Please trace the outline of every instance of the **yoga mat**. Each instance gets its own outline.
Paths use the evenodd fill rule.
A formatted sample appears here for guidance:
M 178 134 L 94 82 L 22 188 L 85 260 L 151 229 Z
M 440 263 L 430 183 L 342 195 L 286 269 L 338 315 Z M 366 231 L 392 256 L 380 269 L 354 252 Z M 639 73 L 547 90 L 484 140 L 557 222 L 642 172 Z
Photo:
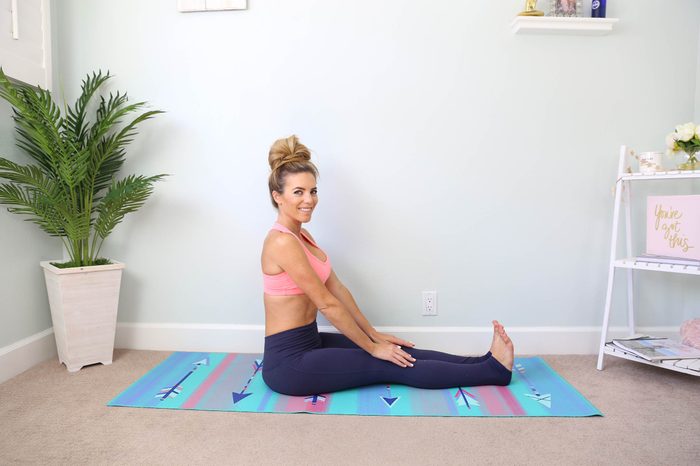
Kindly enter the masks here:
M 511 385 L 506 387 L 494 386 L 464 387 L 430 390 L 394 384 L 375 385 L 329 393 L 315 394 L 311 396 L 290 396 L 278 394 L 267 387 L 262 378 L 262 354 L 187 352 L 175 352 L 111 401 L 108 406 L 274 413 L 301 413 L 401 416 L 533 416 L 577 417 L 603 415 L 596 408 L 539 357 L 516 358 Z

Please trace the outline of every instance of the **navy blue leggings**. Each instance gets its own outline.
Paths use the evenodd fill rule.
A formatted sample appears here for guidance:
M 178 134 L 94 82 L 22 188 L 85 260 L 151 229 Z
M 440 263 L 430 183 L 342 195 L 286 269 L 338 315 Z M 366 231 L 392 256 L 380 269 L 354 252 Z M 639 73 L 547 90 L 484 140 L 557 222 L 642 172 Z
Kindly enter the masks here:
M 492 385 L 509 385 L 512 373 L 497 361 L 489 352 L 481 357 L 465 357 L 434 351 L 403 347 L 405 351 L 415 358 L 414 367 L 401 367 L 393 363 L 375 358 L 341 334 L 319 333 L 316 321 L 307 325 L 291 329 L 265 337 L 265 348 L 262 372 L 263 380 L 272 390 L 284 394 L 298 396 L 326 393 L 361 386 L 375 384 L 394 383 L 429 389 L 449 388 L 463 386 Z

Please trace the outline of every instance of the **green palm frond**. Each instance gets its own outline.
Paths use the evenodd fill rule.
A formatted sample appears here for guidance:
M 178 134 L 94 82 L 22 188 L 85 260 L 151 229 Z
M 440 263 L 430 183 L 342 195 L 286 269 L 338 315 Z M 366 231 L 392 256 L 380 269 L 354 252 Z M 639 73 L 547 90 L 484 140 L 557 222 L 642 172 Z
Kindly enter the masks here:
M 66 236 L 83 240 L 88 240 L 90 233 L 90 221 L 83 216 L 76 216 L 67 207 L 68 203 L 64 193 L 53 180 L 45 176 L 40 167 L 36 165 L 22 166 L 0 157 L 0 177 L 12 182 L 7 184 L 0 184 L 0 204 L 8 205 L 8 211 L 29 216 L 28 220 L 39 225 L 43 230 L 53 236 Z
M 131 175 L 123 179 L 112 183 L 104 197 L 99 203 L 97 207 L 97 216 L 94 227 L 97 235 L 104 239 L 110 234 L 115 226 L 122 221 L 125 215 L 139 209 L 153 192 L 153 184 L 161 179 L 166 175 L 160 175 L 149 177 Z
M 13 183 L 8 183 L 4 184 L 0 184 L 0 204 L 9 206 L 8 211 L 10 212 L 30 216 L 27 220 L 36 224 L 47 233 L 52 236 L 64 236 L 65 232 L 62 226 L 64 222 L 61 215 L 43 195 L 37 195 L 37 190 L 26 186 L 23 187 Z
M 133 112 L 140 110 L 146 104 L 142 102 L 131 105 L 119 107 L 111 106 L 112 102 L 121 102 L 121 99 L 116 99 L 110 101 L 98 109 L 98 116 L 92 131 L 91 139 L 99 137 L 98 142 L 92 146 L 94 157 L 92 161 L 94 178 L 94 191 L 98 192 L 108 187 L 112 180 L 119 171 L 125 160 L 125 148 L 137 134 L 136 128 L 138 124 L 149 119 L 162 112 L 157 110 L 145 112 L 135 118 L 118 132 L 107 134 L 105 128 L 109 129 L 120 123 L 124 117 Z
M 0 157 L 0 177 L 12 182 L 29 185 L 44 192 L 48 195 L 55 189 L 55 182 L 45 175 L 40 166 L 34 165 L 23 166 L 8 160 Z
M 48 217 L 44 223 L 52 226 L 49 234 L 63 233 L 63 222 L 56 219 L 70 217 L 70 212 L 65 209 L 66 201 L 64 193 L 52 178 L 47 177 L 39 165 L 31 165 L 23 166 L 0 157 L 0 177 L 10 181 L 15 189 L 9 188 L 8 193 L 15 193 L 15 196 L 7 196 L 1 203 L 7 205 L 14 205 L 19 209 L 41 204 L 42 208 L 31 213 L 38 216 L 45 212 Z M 23 196 L 16 196 L 16 189 L 21 189 Z M 16 204 L 12 204 L 13 199 L 19 202 Z M 14 210 L 18 213 L 29 213 L 31 212 L 22 212 Z
M 12 105 L 18 138 L 17 145 L 24 150 L 46 170 L 58 172 L 58 159 L 55 155 L 66 152 L 60 132 L 63 122 L 59 109 L 52 100 L 49 92 L 40 88 L 36 89 L 26 85 L 11 83 L 0 68 L 0 96 L 6 100 Z
M 108 71 L 104 76 L 101 71 L 88 76 L 82 81 L 81 90 L 82 91 L 73 108 L 67 107 L 67 116 L 65 120 L 65 133 L 75 145 L 82 145 L 87 138 L 86 138 L 89 127 L 87 120 L 87 108 L 89 103 L 93 96 L 97 91 L 111 76 Z
M 103 241 L 123 219 L 125 215 L 141 207 L 153 191 L 153 184 L 168 175 L 158 175 L 150 177 L 130 176 L 120 181 L 114 181 L 125 160 L 127 146 L 137 134 L 137 125 L 163 112 L 157 110 L 145 111 L 146 102 L 129 103 L 127 93 L 110 93 L 108 99 L 98 94 L 100 87 L 112 76 L 108 73 L 94 72 L 82 81 L 81 93 L 74 105 L 66 107 L 65 117 L 53 100 L 49 91 L 10 81 L 0 67 L 0 96 L 12 105 L 17 137 L 17 146 L 30 156 L 37 164 L 23 166 L 0 157 L 0 180 L 9 181 L 0 185 L 0 204 L 7 205 L 10 212 L 22 214 L 52 236 L 60 236 L 69 251 L 73 263 L 78 266 L 93 265 Z M 90 101 L 99 96 L 99 103 L 91 111 Z

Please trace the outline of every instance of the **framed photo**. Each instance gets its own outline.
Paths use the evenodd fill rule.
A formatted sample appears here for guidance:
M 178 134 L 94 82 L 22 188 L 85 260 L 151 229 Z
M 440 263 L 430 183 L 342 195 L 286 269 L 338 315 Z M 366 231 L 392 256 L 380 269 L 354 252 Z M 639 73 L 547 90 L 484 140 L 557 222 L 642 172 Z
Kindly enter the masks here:
M 581 16 L 581 0 L 551 0 L 551 7 L 550 12 L 551 16 L 572 17 Z

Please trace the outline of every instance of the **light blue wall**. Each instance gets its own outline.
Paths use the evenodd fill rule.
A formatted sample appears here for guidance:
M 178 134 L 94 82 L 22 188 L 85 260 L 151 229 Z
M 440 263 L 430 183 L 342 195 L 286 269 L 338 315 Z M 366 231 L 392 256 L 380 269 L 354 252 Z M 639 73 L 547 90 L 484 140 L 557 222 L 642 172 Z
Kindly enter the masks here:
M 109 69 L 116 75 L 112 87 L 169 112 L 146 124 L 130 151 L 125 173 L 173 173 L 173 177 L 159 186 L 151 202 L 119 226 L 104 252 L 128 264 L 121 295 L 120 322 L 263 323 L 259 254 L 262 239 L 275 217 L 268 201 L 266 152 L 274 138 L 297 132 L 312 149 L 320 170 L 320 204 L 309 228 L 331 256 L 335 269 L 375 325 L 485 325 L 494 317 L 517 326 L 600 325 L 606 278 L 614 180 L 619 146 L 624 143 L 641 150 L 662 150 L 664 136 L 676 124 L 693 118 L 696 92 L 700 1 L 618 0 L 610 3 L 608 16 L 621 18 L 609 36 L 512 35 L 509 23 L 524 4 L 519 0 L 497 2 L 289 0 L 250 1 L 247 11 L 181 14 L 172 0 L 65 1 L 56 10 L 60 73 L 55 82 L 72 101 L 83 76 L 96 68 Z M 641 325 L 673 325 L 697 312 L 700 298 L 687 290 L 696 282 L 677 277 L 641 278 Z M 438 290 L 439 317 L 420 318 L 421 290 Z
M 38 265 L 41 260 L 60 258 L 61 252 L 60 243 L 46 235 L 33 224 L 23 221 L 23 217 L 7 213 L 5 206 L 0 206 L 0 348 L 52 327 L 42 269 Z M 5 101 L 0 100 L 0 156 L 21 163 L 29 163 L 29 159 L 18 151 L 14 145 L 14 124 L 11 118 L 11 108 Z
M 321 170 L 321 202 L 310 228 L 333 258 L 335 268 L 374 322 L 385 325 L 483 325 L 494 315 L 514 325 L 598 325 L 604 292 L 614 178 L 619 144 L 626 143 L 641 150 L 662 149 L 664 136 L 676 123 L 693 117 L 696 74 L 697 45 L 700 4 L 694 1 L 665 2 L 628 0 L 611 3 L 609 16 L 622 18 L 613 34 L 604 37 L 512 35 L 508 26 L 523 2 L 463 2 L 347 1 L 255 1 L 243 12 L 180 14 L 172 1 L 66 2 L 58 14 L 64 82 L 73 83 L 90 70 L 109 67 L 117 76 L 114 85 L 169 112 L 148 126 L 135 148 L 128 169 L 141 173 L 173 172 L 174 177 L 160 187 L 152 203 L 123 224 L 106 251 L 128 263 L 120 317 L 121 321 L 262 323 L 259 251 L 262 238 L 274 219 L 265 190 L 267 148 L 276 137 L 297 132 L 314 151 Z M 439 292 L 440 316 L 429 320 L 419 316 L 420 291 L 433 288 Z M 676 296 L 677 314 L 653 318 L 640 308 L 643 324 L 675 323 L 689 311 Z M 666 288 L 649 286 L 660 296 Z

